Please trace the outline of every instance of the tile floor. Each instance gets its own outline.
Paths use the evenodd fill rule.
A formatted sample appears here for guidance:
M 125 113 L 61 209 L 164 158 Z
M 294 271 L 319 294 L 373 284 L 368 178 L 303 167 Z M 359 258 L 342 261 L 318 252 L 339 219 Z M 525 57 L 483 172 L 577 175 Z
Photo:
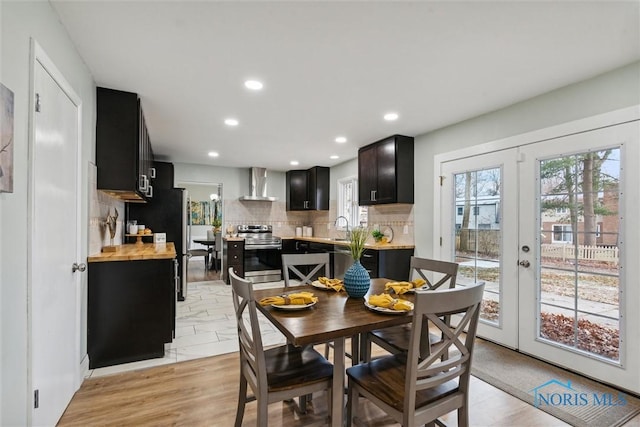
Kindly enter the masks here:
M 176 328 L 175 337 L 172 343 L 165 345 L 165 357 L 100 368 L 88 371 L 87 377 L 94 377 L 199 358 L 238 351 L 238 346 L 236 326 L 230 286 L 219 280 L 203 282 L 190 282 L 186 300 L 182 302 L 177 302 Z M 260 325 L 265 346 L 284 344 L 285 340 L 284 336 L 274 328 L 270 322 L 263 318 Z M 281 281 L 254 285 L 254 289 L 260 289 L 283 286 Z

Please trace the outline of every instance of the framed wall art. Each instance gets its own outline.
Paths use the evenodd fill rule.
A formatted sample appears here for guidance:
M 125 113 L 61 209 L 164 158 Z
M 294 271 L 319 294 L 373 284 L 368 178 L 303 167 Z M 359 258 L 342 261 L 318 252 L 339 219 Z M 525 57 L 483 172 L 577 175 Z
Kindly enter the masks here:
M 13 158 L 14 136 L 14 93 L 0 82 L 0 103 L 1 107 L 0 114 L 0 192 L 13 192 Z

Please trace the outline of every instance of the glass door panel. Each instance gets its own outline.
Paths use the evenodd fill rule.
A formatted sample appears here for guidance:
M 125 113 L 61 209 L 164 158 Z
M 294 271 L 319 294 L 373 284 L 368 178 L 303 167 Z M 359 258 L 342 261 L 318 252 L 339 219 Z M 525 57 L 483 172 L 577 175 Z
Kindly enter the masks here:
M 533 252 L 519 255 L 531 263 L 531 268 L 520 267 L 518 275 L 519 301 L 519 347 L 522 351 L 603 381 L 638 392 L 640 336 L 631 329 L 640 321 L 638 306 L 640 300 L 636 277 L 638 273 L 638 240 L 634 238 L 624 219 L 635 219 L 639 208 L 638 185 L 638 123 L 629 123 L 571 135 L 520 147 L 519 182 L 519 244 L 532 246 Z
M 513 321 L 517 313 L 517 281 L 514 255 L 517 251 L 516 224 L 517 197 L 515 180 L 507 181 L 505 177 L 516 173 L 515 150 L 502 152 L 442 163 L 441 170 L 443 178 L 442 199 L 442 223 L 447 235 L 443 236 L 441 258 L 454 260 L 460 264 L 456 283 L 461 286 L 482 281 L 485 287 L 478 335 L 493 340 L 510 347 L 517 347 L 517 321 Z

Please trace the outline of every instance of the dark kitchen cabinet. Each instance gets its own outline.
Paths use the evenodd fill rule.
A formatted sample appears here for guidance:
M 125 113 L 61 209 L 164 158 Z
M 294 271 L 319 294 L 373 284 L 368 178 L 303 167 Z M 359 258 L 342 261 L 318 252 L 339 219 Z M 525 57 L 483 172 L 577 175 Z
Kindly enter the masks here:
M 88 266 L 88 290 L 87 347 L 91 369 L 164 356 L 164 344 L 172 341 L 175 328 L 175 293 L 174 270 L 175 266 L 173 258 L 153 260 L 119 261 L 107 262 L 90 262 Z
M 360 206 L 396 203 L 414 203 L 414 138 L 400 135 L 394 135 L 359 149 L 358 156 L 358 172 L 359 202 Z
M 413 255 L 414 249 L 408 249 L 379 250 L 371 249 L 365 249 L 361 258 L 361 263 L 369 273 L 371 278 L 376 278 L 381 277 L 388 278 L 400 281 L 405 281 L 409 279 L 410 265 L 410 260 Z
M 286 172 L 286 207 L 287 211 L 313 210 L 329 210 L 329 190 L 330 186 L 329 177 L 329 168 L 317 166 L 306 170 L 291 170 Z
M 98 87 L 97 92 L 96 151 L 97 177 L 97 188 L 117 198 L 132 202 L 144 202 L 153 196 L 153 186 L 151 179 L 156 175 L 153 166 L 153 154 L 150 138 L 138 96 L 134 93 Z
M 231 267 L 237 276 L 244 278 L 244 240 L 230 240 L 224 239 L 223 244 L 223 264 L 224 268 L 223 275 L 226 279 L 226 283 L 229 284 L 230 280 L 228 270 Z

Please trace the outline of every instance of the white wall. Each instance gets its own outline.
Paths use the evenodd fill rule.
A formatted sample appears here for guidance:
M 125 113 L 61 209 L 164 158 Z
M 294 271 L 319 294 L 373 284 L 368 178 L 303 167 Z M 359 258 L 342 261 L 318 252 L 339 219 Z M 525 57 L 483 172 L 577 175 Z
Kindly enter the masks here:
M 27 425 L 30 411 L 27 370 L 28 364 L 27 337 L 27 294 L 28 168 L 28 118 L 30 67 L 30 37 L 37 41 L 80 97 L 83 103 L 82 156 L 82 243 L 82 259 L 86 258 L 87 250 L 88 181 L 87 176 L 88 162 L 94 158 L 95 132 L 95 87 L 92 77 L 48 2 L 2 2 L 1 30 L 1 76 L 3 84 L 15 93 L 14 193 L 0 195 L 0 284 L 0 342 L 2 353 L 0 400 L 1 404 L 0 425 Z M 86 355 L 86 323 L 83 324 L 81 355 Z M 86 275 L 82 285 L 84 308 L 86 312 Z
M 585 81 L 579 82 L 484 115 L 416 137 L 415 141 L 415 201 L 414 210 L 416 255 L 427 257 L 432 256 L 433 250 L 434 232 L 432 223 L 434 194 L 433 169 L 434 155 L 504 138 L 631 106 L 640 104 L 640 61 Z

